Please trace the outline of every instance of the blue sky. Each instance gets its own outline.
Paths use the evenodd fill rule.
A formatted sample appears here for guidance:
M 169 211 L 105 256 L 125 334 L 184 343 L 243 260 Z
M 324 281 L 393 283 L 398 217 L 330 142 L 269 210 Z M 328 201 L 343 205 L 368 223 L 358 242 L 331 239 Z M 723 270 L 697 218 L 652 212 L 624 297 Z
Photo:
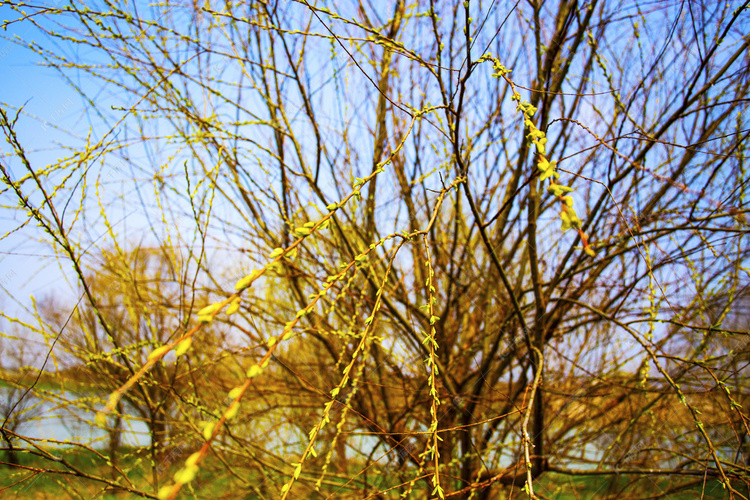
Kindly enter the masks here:
M 33 166 L 39 168 L 55 163 L 85 145 L 89 131 L 93 142 L 99 138 L 102 122 L 97 116 L 84 111 L 89 105 L 72 86 L 84 88 L 106 112 L 106 106 L 116 101 L 84 80 L 69 81 L 56 70 L 45 65 L 44 58 L 24 45 L 31 43 L 38 43 L 74 61 L 80 54 L 73 51 L 75 45 L 64 45 L 51 38 L 29 22 L 10 24 L 5 32 L 0 31 L 0 103 L 12 118 L 22 108 L 15 130 Z M 51 295 L 64 300 L 74 300 L 73 290 L 78 287 L 72 268 L 65 258 L 59 261 L 48 243 L 39 241 L 40 229 L 32 224 L 13 232 L 0 241 L 0 306 L 7 314 L 28 317 L 22 310 L 32 306 L 32 296 L 38 300 Z M 3 235 L 15 229 L 26 220 L 22 212 L 2 209 L 0 215 L 0 231 Z M 19 160 L 12 156 L 4 158 L 13 174 L 19 177 L 26 173 Z M 0 20 L 15 19 L 19 15 L 6 5 L 0 7 Z M 112 185 L 128 171 L 114 169 L 114 173 L 102 177 Z M 3 137 L 0 146 L 0 151 L 4 156 L 12 151 Z M 51 175 L 50 180 L 63 178 L 64 170 Z M 97 235 L 90 234 L 79 241 L 96 240 Z M 4 195 L 1 202 L 15 204 L 9 196 Z M 75 77 L 77 73 L 69 72 L 67 78 Z M 113 214 L 113 222 L 118 223 L 118 216 Z
M 57 159 L 59 149 L 54 143 L 69 140 L 70 136 L 57 128 L 67 129 L 69 124 L 75 120 L 75 111 L 80 110 L 79 99 L 71 89 L 47 68 L 40 66 L 40 57 L 14 41 L 14 37 L 26 42 L 41 38 L 38 30 L 29 23 L 21 24 L 17 23 L 9 26 L 0 41 L 0 103 L 10 114 L 22 106 L 27 115 L 19 118 L 17 132 L 24 144 L 34 144 L 31 156 L 35 162 L 48 163 Z M 52 257 L 50 246 L 36 242 L 34 230 L 23 229 L 0 242 L 0 276 L 4 277 L 0 303 L 4 309 L 14 308 L 12 297 L 27 305 L 31 294 L 38 296 L 58 287 L 63 275 Z M 21 220 L 17 212 L 3 209 L 0 218 L 0 230 L 4 233 L 16 227 Z M 18 17 L 6 5 L 0 8 L 0 19 L 4 20 Z M 11 169 L 16 172 L 20 166 L 17 159 L 8 159 Z M 4 155 L 11 151 L 4 137 L 0 149 Z M 2 199 L 7 204 L 8 196 Z

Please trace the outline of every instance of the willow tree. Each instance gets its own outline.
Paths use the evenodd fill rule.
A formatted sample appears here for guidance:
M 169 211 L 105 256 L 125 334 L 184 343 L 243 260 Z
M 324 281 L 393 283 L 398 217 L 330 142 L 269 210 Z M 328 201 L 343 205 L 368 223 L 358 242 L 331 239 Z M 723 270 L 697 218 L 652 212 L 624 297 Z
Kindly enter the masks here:
M 183 412 L 198 441 L 173 476 L 138 483 L 144 494 L 170 498 L 206 482 L 263 497 L 484 498 L 521 494 L 540 499 L 572 487 L 640 499 L 687 489 L 747 499 L 747 382 L 741 361 L 749 331 L 725 324 L 748 293 L 747 172 L 749 49 L 747 2 L 642 4 L 604 1 L 452 2 L 298 2 L 120 4 L 95 2 L 57 6 L 17 3 L 7 27 L 24 26 L 38 35 L 34 42 L 13 42 L 35 53 L 50 70 L 73 82 L 92 127 L 86 140 L 71 140 L 49 164 L 33 162 L 26 150 L 35 139 L 15 130 L 32 115 L 6 105 L 2 125 L 10 147 L 2 162 L 7 207 L 28 214 L 75 272 L 89 304 L 98 303 L 81 267 L 93 250 L 126 247 L 138 238 L 175 249 L 188 298 L 165 306 L 181 310 L 182 325 L 153 338 L 153 352 L 112 395 L 95 421 L 104 425 L 116 404 L 177 351 L 189 358 L 199 352 L 217 323 L 226 329 L 213 390 L 221 405 L 201 427 Z M 131 221 L 127 233 L 113 223 L 123 216 Z M 64 220 L 65 208 L 87 215 Z

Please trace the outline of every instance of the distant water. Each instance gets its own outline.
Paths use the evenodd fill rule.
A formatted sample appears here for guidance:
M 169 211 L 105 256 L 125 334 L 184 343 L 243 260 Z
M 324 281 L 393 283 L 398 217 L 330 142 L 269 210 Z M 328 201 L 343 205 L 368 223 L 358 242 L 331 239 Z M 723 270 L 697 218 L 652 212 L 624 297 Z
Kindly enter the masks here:
M 30 391 L 12 414 L 12 419 L 20 423 L 15 432 L 29 438 L 86 444 L 98 448 L 108 446 L 108 432 L 94 425 L 95 412 L 103 407 L 108 394 L 98 396 L 90 393 L 85 394 L 68 391 Z M 122 445 L 145 446 L 150 443 L 147 424 L 131 416 L 135 414 L 126 404 L 125 411 L 128 415 L 123 417 L 122 422 L 123 429 Z M 0 409 L 6 409 L 13 405 L 24 392 L 0 385 Z M 65 446 L 65 443 L 44 442 L 45 446 Z M 114 417 L 109 417 L 109 425 L 114 425 Z M 6 418 L 2 413 L 0 423 Z

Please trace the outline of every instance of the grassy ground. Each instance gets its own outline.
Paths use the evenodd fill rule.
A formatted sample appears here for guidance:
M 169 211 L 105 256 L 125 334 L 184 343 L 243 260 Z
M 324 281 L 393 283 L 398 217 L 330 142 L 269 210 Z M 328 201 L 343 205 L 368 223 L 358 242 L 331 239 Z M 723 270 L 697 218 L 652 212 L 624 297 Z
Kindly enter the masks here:
M 125 498 L 120 494 L 107 493 L 105 484 L 97 481 L 55 472 L 69 470 L 62 464 L 21 452 L 17 454 L 18 467 L 7 465 L 0 465 L 0 498 L 44 499 L 89 498 L 106 499 Z M 77 469 L 90 475 L 112 479 L 109 467 L 102 464 L 102 460 L 95 454 L 86 450 L 66 449 L 50 450 L 56 457 L 61 458 Z M 132 453 L 125 456 L 119 465 L 122 469 L 129 470 L 128 476 L 135 482 L 141 483 L 143 476 L 141 465 L 144 461 Z M 6 463 L 11 459 L 6 453 L 1 460 Z
M 702 478 L 687 477 L 683 476 L 678 480 L 670 480 L 657 477 L 643 476 L 572 476 L 550 473 L 539 479 L 535 484 L 535 491 L 540 493 L 546 497 L 561 500 L 635 498 L 643 498 L 660 495 L 671 500 L 718 499 L 729 498 L 728 494 L 717 481 L 707 481 L 704 487 Z M 523 498 L 527 496 L 520 491 L 514 498 Z M 743 486 L 740 491 L 746 494 L 747 488 Z
M 77 498 L 81 499 L 114 500 L 144 498 L 136 493 L 122 490 L 116 491 L 104 482 L 55 471 L 69 471 L 63 464 L 24 453 L 17 454 L 18 467 L 7 465 L 8 459 L 7 453 L 0 454 L 0 487 L 0 499 L 60 500 Z M 204 460 L 198 477 L 182 489 L 178 499 L 251 499 L 258 498 L 247 485 L 242 485 L 239 479 L 226 473 L 223 464 L 210 456 Z M 152 495 L 156 493 L 152 485 L 152 468 L 150 456 L 141 449 L 122 449 L 116 465 L 127 477 L 132 488 Z M 119 484 L 128 485 L 122 474 L 118 474 L 94 452 L 79 448 L 52 450 L 56 457 L 63 459 L 76 469 L 92 476 L 111 480 L 119 478 Z M 161 456 L 156 459 L 159 486 L 172 484 L 172 476 L 184 464 L 185 456 Z M 242 479 L 255 486 L 260 485 L 265 498 L 274 498 L 281 487 L 281 481 L 277 484 L 234 463 L 233 467 L 243 475 Z
M 615 476 L 568 476 L 549 472 L 535 482 L 535 491 L 547 498 L 558 500 L 576 500 L 644 498 L 660 495 L 664 498 L 685 500 L 730 498 L 728 494 L 717 482 L 708 481 L 704 486 L 701 477 L 681 477 L 678 482 L 644 476 L 637 477 Z M 18 457 L 20 469 L 0 464 L 0 498 L 11 499 L 59 500 L 73 498 L 112 500 L 139 497 L 132 492 L 114 492 L 101 482 L 53 472 L 67 470 L 62 464 L 21 453 Z M 197 479 L 181 492 L 180 498 L 213 499 L 254 499 L 259 497 L 250 488 L 243 486 L 238 478 L 217 471 L 224 467 L 214 459 L 209 458 Z M 152 467 L 149 457 L 134 449 L 122 451 L 118 465 L 135 487 L 153 494 L 150 484 Z M 70 448 L 53 452 L 77 469 L 92 475 L 110 479 L 114 479 L 111 469 L 92 451 Z M 260 488 L 267 498 L 276 498 L 281 483 L 276 484 L 268 478 L 241 468 L 236 469 L 243 472 L 243 480 Z M 170 482 L 171 475 L 181 466 L 183 459 L 162 458 L 159 467 L 162 484 Z M 493 498 L 523 499 L 528 497 L 520 489 L 500 491 L 496 486 L 493 490 Z M 330 484 L 324 497 L 347 499 L 354 498 L 345 488 L 339 489 Z M 301 482 L 292 500 L 319 497 L 311 489 L 305 494 L 305 483 Z M 429 498 L 421 488 L 415 488 L 413 498 Z M 384 498 L 398 498 L 397 490 L 392 490 L 393 496 Z M 743 486 L 739 491 L 747 495 L 747 487 Z M 5 455 L 0 460 L 7 463 L 9 457 Z M 680 488 L 690 482 L 695 483 L 686 488 Z

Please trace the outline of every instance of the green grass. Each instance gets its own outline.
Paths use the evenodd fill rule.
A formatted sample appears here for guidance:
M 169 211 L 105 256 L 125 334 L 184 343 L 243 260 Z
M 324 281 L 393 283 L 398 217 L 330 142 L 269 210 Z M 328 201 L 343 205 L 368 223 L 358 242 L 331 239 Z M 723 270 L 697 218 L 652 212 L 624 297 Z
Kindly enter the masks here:
M 56 471 L 70 471 L 63 464 L 24 452 L 17 452 L 19 468 L 8 465 L 0 465 L 0 488 L 3 488 L 1 496 L 5 498 L 56 499 L 77 498 L 79 494 L 84 498 L 111 499 L 124 497 L 120 494 L 102 492 L 107 486 L 102 482 L 61 473 Z M 112 479 L 110 467 L 103 463 L 102 459 L 90 451 L 78 448 L 57 448 L 49 450 L 55 457 L 63 459 L 76 469 L 90 475 Z M 124 454 L 119 466 L 123 469 L 130 470 L 128 477 L 137 484 L 143 482 L 143 459 L 133 454 Z M 8 453 L 4 453 L 1 460 L 7 463 L 9 459 Z
M 547 498 L 558 500 L 590 500 L 606 498 L 645 498 L 674 491 L 662 498 L 691 500 L 699 498 L 712 499 L 729 498 L 728 494 L 717 481 L 707 481 L 704 489 L 700 477 L 682 476 L 671 480 L 646 476 L 604 476 L 588 475 L 572 476 L 553 473 L 547 473 L 534 482 L 535 491 Z M 74 498 L 110 500 L 139 497 L 133 493 L 108 490 L 105 483 L 54 472 L 67 470 L 64 465 L 26 453 L 18 453 L 20 469 L 0 464 L 0 498 L 55 500 Z M 201 472 L 194 482 L 182 490 L 180 498 L 213 499 L 219 498 L 254 499 L 258 496 L 237 478 L 226 473 L 223 465 L 210 455 L 204 463 Z M 117 466 L 127 475 L 135 488 L 151 493 L 152 468 L 149 456 L 142 449 L 126 448 L 121 451 Z M 79 448 L 64 448 L 50 451 L 56 456 L 62 458 L 76 468 L 88 474 L 113 479 L 112 469 L 91 451 Z M 268 498 L 274 498 L 280 489 L 282 477 L 272 481 L 249 469 L 233 463 L 245 482 L 259 487 Z M 171 477 L 182 464 L 185 457 L 162 458 L 161 485 L 171 484 Z M 527 499 L 527 495 L 519 488 L 501 490 L 496 484 L 493 488 L 493 498 Z M 339 489 L 329 483 L 322 488 L 332 498 L 354 498 L 346 487 Z M 298 491 L 302 495 L 294 498 L 305 498 L 305 491 L 313 495 L 309 483 L 300 482 Z M 413 498 L 426 498 L 423 487 L 414 488 Z M 393 490 L 383 498 L 398 498 L 398 490 Z M 737 490 L 747 495 L 747 486 L 736 485 Z M 677 491 L 678 487 L 694 481 L 699 483 Z M 388 488 L 385 483 L 373 489 Z M 7 454 L 0 458 L 5 463 L 8 459 Z M 332 478 L 331 483 L 340 482 Z M 340 480 L 342 487 L 346 481 Z
M 101 481 L 55 472 L 69 470 L 63 464 L 22 452 L 17 455 L 20 467 L 0 465 L 0 499 L 16 499 L 61 500 L 71 498 L 106 500 L 118 500 L 143 497 L 127 491 L 114 491 Z M 213 499 L 222 498 L 256 498 L 246 489 L 229 482 L 238 480 L 224 472 L 215 473 L 224 466 L 216 459 L 210 456 L 203 461 L 201 471 L 196 479 L 182 489 L 179 498 Z M 131 488 L 153 494 L 151 459 L 144 449 L 125 448 L 120 451 L 117 465 L 132 483 Z M 57 457 L 63 459 L 75 468 L 90 475 L 110 479 L 118 477 L 121 485 L 129 484 L 119 475 L 115 476 L 111 467 L 92 451 L 79 448 L 57 448 L 49 451 Z M 162 457 L 156 462 L 160 466 L 159 486 L 172 484 L 172 476 L 183 465 L 185 457 Z M 272 498 L 282 485 L 274 485 L 269 483 L 267 494 Z M 8 463 L 8 455 L 0 451 L 0 461 Z M 244 475 L 245 479 L 255 484 L 261 483 L 262 479 L 255 481 Z
M 701 477 L 689 476 L 681 476 L 677 478 L 667 479 L 660 477 L 643 475 L 633 476 L 620 475 L 610 476 L 583 475 L 579 476 L 571 476 L 553 473 L 548 473 L 535 482 L 535 492 L 540 493 L 546 497 L 558 500 L 584 500 L 606 498 L 644 498 L 657 495 L 666 495 L 662 497 L 674 500 L 692 500 L 700 498 L 703 493 L 703 499 L 718 499 L 729 498 L 727 490 L 723 489 L 720 482 L 707 480 L 704 488 Z M 743 485 L 734 485 L 742 494 L 747 494 L 747 487 Z M 526 498 L 525 493 L 520 492 L 512 498 Z M 691 486 L 685 487 L 685 485 L 697 482 Z

